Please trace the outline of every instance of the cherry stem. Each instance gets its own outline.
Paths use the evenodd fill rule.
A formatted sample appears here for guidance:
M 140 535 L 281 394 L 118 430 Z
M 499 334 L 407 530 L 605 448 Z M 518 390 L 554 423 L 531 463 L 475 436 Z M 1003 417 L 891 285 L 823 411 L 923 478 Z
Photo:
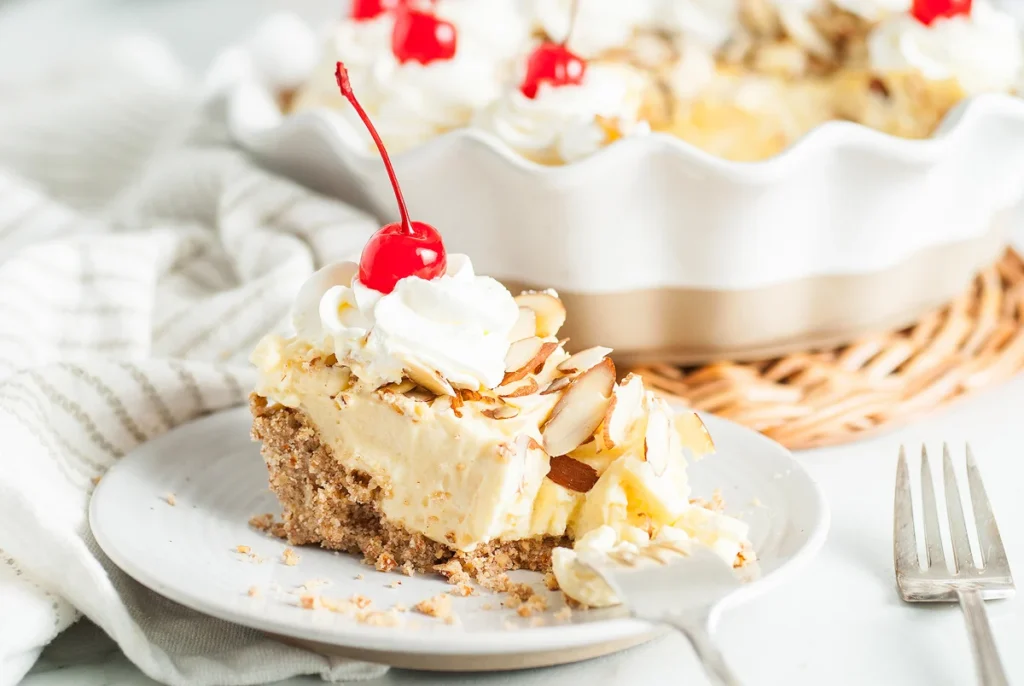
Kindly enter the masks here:
M 566 47 L 570 39 L 575 27 L 578 15 L 579 0 L 572 0 L 570 11 L 571 12 L 569 25 L 567 31 L 561 44 L 562 47 Z
M 341 93 L 352 105 L 367 128 L 378 149 L 394 190 L 399 208 L 403 230 L 410 235 L 414 234 L 408 211 L 392 164 L 383 142 L 367 114 L 356 98 L 351 86 L 347 70 L 343 63 L 338 60 L 336 68 L 336 79 Z

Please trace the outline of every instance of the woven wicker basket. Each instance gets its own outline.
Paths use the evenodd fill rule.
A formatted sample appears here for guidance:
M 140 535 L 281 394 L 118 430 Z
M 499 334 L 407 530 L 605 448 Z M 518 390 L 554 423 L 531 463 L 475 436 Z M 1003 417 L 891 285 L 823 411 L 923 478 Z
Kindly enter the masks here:
M 750 426 L 794 450 L 841 443 L 900 424 L 984 388 L 1006 380 L 1024 368 L 1024 262 L 1018 254 L 1009 250 L 999 262 L 980 273 L 970 288 L 943 309 L 928 314 L 910 328 L 868 336 L 849 345 L 833 349 L 800 353 L 755 363 L 719 362 L 691 368 L 655 364 L 635 368 L 649 386 L 695 407 Z

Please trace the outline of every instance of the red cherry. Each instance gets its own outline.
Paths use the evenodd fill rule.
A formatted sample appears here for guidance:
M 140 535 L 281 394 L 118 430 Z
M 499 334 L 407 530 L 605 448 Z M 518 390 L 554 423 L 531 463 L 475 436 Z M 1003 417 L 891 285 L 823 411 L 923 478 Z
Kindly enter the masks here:
M 398 281 L 409 276 L 415 276 L 428 280 L 441 276 L 447 271 L 446 254 L 441 236 L 435 228 L 422 222 L 413 221 L 410 226 L 411 232 L 398 223 L 388 224 L 373 234 L 364 247 L 360 259 L 359 280 L 366 286 L 382 293 L 390 293 Z
M 447 269 L 446 251 L 441 236 L 435 228 L 425 223 L 411 221 L 398 181 L 388 154 L 380 137 L 365 111 L 359 103 L 352 90 L 347 71 L 343 63 L 337 61 L 336 78 L 341 93 L 351 104 L 367 128 L 379 151 L 395 193 L 401 217 L 401 222 L 386 225 L 376 232 L 365 245 L 361 255 L 359 267 L 359 280 L 368 287 L 385 294 L 390 293 L 400 279 L 413 276 L 428 280 L 444 275 Z
M 373 19 L 387 12 L 393 11 L 405 7 L 411 0 L 353 0 L 349 15 L 351 19 L 358 20 L 368 20 Z
M 357 20 L 369 20 L 377 17 L 387 11 L 393 8 L 394 4 L 394 0 L 352 0 L 350 12 L 350 18 Z
M 435 61 L 450 59 L 456 54 L 457 38 L 455 26 L 450 22 L 439 18 L 431 12 L 405 8 L 397 14 L 392 35 L 392 51 L 399 63 L 415 61 L 425 65 Z
M 959 15 L 969 15 L 972 8 L 972 0 L 914 0 L 911 12 L 916 19 L 926 25 L 931 25 L 935 19 L 953 17 Z
M 520 89 L 525 96 L 532 99 L 536 97 L 540 84 L 547 83 L 553 86 L 577 85 L 582 82 L 586 68 L 586 62 L 566 48 L 564 44 L 544 43 L 535 49 L 528 59 L 526 73 Z
M 531 99 L 536 97 L 539 87 L 543 82 L 554 86 L 577 85 L 582 82 L 586 69 L 586 62 L 567 48 L 567 44 L 574 28 L 578 13 L 578 0 L 574 0 L 571 7 L 570 24 L 564 40 L 560 43 L 544 42 L 535 49 L 528 58 L 526 72 L 519 89 L 527 97 Z

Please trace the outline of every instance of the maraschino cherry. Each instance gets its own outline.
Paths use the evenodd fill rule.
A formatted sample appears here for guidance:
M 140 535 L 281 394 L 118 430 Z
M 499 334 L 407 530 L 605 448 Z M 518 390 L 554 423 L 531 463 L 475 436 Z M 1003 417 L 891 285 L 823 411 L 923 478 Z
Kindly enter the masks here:
M 385 294 L 390 293 L 400 279 L 412 276 L 430 280 L 445 274 L 447 267 L 446 253 L 441 236 L 435 228 L 423 222 L 411 221 L 396 175 L 384 144 L 368 116 L 354 95 L 345 66 L 339 61 L 336 68 L 336 78 L 341 93 L 351 104 L 367 128 L 379 151 L 394 190 L 401 217 L 400 222 L 386 225 L 374 233 L 363 248 L 359 265 L 359 279 L 365 286 Z
M 392 36 L 392 51 L 398 62 L 403 64 L 410 61 L 415 61 L 425 65 L 435 61 L 451 59 L 455 56 L 457 45 L 457 33 L 453 24 L 436 16 L 432 11 L 415 9 L 403 4 L 396 15 Z
M 931 25 L 936 18 L 947 18 L 962 15 L 970 15 L 972 6 L 972 0 L 914 0 L 911 12 L 914 17 L 923 24 Z
M 576 2 L 573 2 L 571 23 L 564 39 L 561 43 L 544 42 L 535 49 L 528 58 L 526 72 L 520 90 L 527 98 L 534 99 L 542 82 L 553 86 L 578 85 L 582 82 L 586 69 L 586 61 L 566 48 L 575 23 L 577 12 Z
M 352 0 L 350 12 L 350 17 L 355 20 L 368 20 L 373 19 L 401 4 L 401 0 Z

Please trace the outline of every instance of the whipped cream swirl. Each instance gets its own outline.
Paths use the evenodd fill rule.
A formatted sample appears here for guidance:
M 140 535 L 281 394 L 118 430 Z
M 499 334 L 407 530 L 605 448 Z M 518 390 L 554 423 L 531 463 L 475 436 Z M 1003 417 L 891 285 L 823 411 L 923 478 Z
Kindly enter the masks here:
M 890 16 L 909 12 L 912 5 L 912 0 L 830 0 L 835 6 L 868 21 L 879 21 Z
M 868 43 L 871 66 L 878 71 L 916 70 L 930 80 L 955 79 L 968 96 L 985 92 L 1011 91 L 1017 84 L 1024 64 L 1020 29 L 1013 17 L 996 9 L 985 0 L 975 0 L 971 13 L 948 18 L 938 18 L 930 25 L 925 25 L 909 15 L 892 16 L 877 26 L 869 37 Z
M 379 96 L 376 84 L 386 81 L 397 66 L 390 49 L 394 18 L 391 13 L 384 13 L 375 18 L 367 20 L 347 20 L 340 23 L 335 30 L 331 44 L 334 54 L 328 57 L 328 61 L 343 61 L 347 67 L 353 87 L 360 95 L 366 107 L 375 107 Z M 337 91 L 334 69 L 320 69 L 326 92 Z
M 626 46 L 639 30 L 656 27 L 661 0 L 585 0 L 578 3 L 577 15 L 568 44 L 569 49 L 584 58 L 590 58 L 612 49 Z M 532 0 L 533 18 L 536 25 L 552 40 L 561 41 L 569 31 L 572 18 L 573 0 Z
M 435 61 L 425 65 L 415 61 L 400 63 L 395 59 L 391 47 L 392 16 L 388 14 L 368 21 L 345 20 L 337 31 L 333 46 L 339 58 L 347 64 L 354 87 L 392 153 L 397 153 L 416 146 L 448 131 L 466 126 L 475 113 L 499 97 L 503 86 L 512 75 L 516 56 L 528 39 L 529 30 L 526 18 L 516 3 L 506 0 L 439 0 L 434 8 L 437 15 L 455 26 L 457 33 L 457 51 L 452 59 Z M 371 147 L 372 141 L 353 112 L 345 108 L 357 134 Z
M 493 278 L 475 275 L 469 258 L 460 254 L 449 254 L 447 275 L 432 280 L 410 277 L 400 280 L 391 293 L 384 294 L 366 287 L 356 278 L 358 267 L 353 262 L 329 265 L 312 276 L 300 291 L 293 312 L 293 325 L 297 335 L 313 344 L 326 346 L 361 382 L 373 387 L 402 380 L 410 369 L 435 370 L 453 386 L 476 389 L 497 387 L 503 378 L 510 331 L 519 317 L 518 307 L 509 291 Z
M 678 32 L 686 43 L 693 43 L 708 49 L 717 49 L 739 32 L 741 25 L 739 13 L 739 0 L 676 0 L 667 2 L 663 10 L 663 24 L 671 30 Z
M 615 137 L 649 132 L 649 125 L 639 120 L 644 84 L 642 75 L 634 69 L 622 65 L 590 64 L 580 85 L 554 85 L 541 83 L 535 98 L 528 98 L 518 89 L 511 91 L 478 116 L 475 125 L 494 134 L 522 155 L 537 162 L 549 164 L 572 162 L 595 152 L 609 142 L 612 133 Z M 611 132 L 599 121 L 599 117 L 606 119 L 616 130 Z

